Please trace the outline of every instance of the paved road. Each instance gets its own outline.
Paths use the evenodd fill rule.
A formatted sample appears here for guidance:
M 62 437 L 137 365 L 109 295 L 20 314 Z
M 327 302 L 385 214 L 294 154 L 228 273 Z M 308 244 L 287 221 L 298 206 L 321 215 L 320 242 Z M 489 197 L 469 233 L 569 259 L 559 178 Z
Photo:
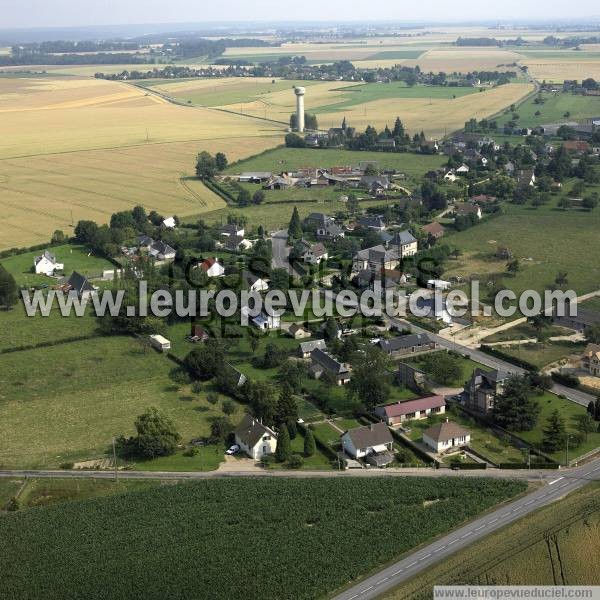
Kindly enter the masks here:
M 289 259 L 288 260 L 290 249 L 287 245 L 288 234 L 287 229 L 283 230 L 277 231 L 271 234 L 272 252 L 272 268 L 284 269 L 290 273 L 295 277 L 301 276 L 290 266 Z
M 448 556 L 508 524 L 546 505 L 556 501 L 592 480 L 600 480 L 600 458 L 582 467 L 563 474 L 556 473 L 553 480 L 541 488 L 517 500 L 504 505 L 492 512 L 454 531 L 440 539 L 388 567 L 337 595 L 333 600 L 367 600 L 376 598 Z

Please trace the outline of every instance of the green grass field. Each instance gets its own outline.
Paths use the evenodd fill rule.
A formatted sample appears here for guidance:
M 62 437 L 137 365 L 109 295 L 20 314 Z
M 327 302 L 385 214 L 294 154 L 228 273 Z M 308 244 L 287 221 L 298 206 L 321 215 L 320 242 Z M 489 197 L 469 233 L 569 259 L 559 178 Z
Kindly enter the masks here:
M 460 367 L 460 373 L 457 378 L 444 385 L 448 387 L 462 388 L 473 372 L 477 368 L 487 371 L 491 370 L 490 368 L 468 358 L 458 355 L 457 360 Z M 406 361 L 427 373 L 430 369 L 427 368 L 427 363 L 425 359 L 421 358 L 414 361 Z
M 185 444 L 194 437 L 209 435 L 211 417 L 222 415 L 220 404 L 213 406 L 206 401 L 206 394 L 192 394 L 187 386 L 180 387 L 170 382 L 168 375 L 175 365 L 165 357 L 128 337 L 98 338 L 51 347 L 0 355 L 0 465 L 11 468 L 55 467 L 64 462 L 103 458 L 114 436 L 132 434 L 134 419 L 151 405 L 157 406 L 174 420 Z M 240 407 L 232 417 L 234 423 L 241 413 Z
M 539 333 L 528 323 L 523 323 L 491 335 L 483 339 L 483 343 L 491 343 L 516 340 L 523 340 L 537 338 Z M 551 326 L 545 329 L 544 334 L 545 337 L 549 337 L 567 335 L 571 335 L 573 331 L 559 326 Z
M 507 246 L 520 261 L 521 269 L 515 277 L 503 274 L 503 285 L 519 294 L 527 289 L 545 290 L 554 280 L 558 272 L 566 272 L 568 276 L 568 288 L 580 294 L 600 289 L 600 268 L 594 258 L 600 254 L 600 209 L 589 212 L 578 210 L 563 211 L 556 207 L 559 196 L 553 196 L 550 203 L 535 209 L 528 205 L 521 206 L 507 203 L 503 206 L 504 214 L 496 218 L 490 219 L 465 231 L 445 236 L 445 240 L 448 244 L 457 246 L 465 253 L 465 257 L 460 259 L 461 268 L 448 263 L 448 269 L 466 274 L 487 272 L 487 270 L 503 273 L 505 269 L 505 262 L 494 260 L 494 253 L 499 246 Z M 567 195 L 573 184 L 571 180 L 563 186 Z M 587 191 L 600 190 L 600 186 L 589 186 Z
M 486 479 L 454 478 L 388 478 L 314 479 L 310 480 L 249 478 L 218 479 L 160 487 L 3 515 L 0 519 L 0 558 L 3 568 L 0 574 L 1 593 L 15 600 L 34 597 L 124 598 L 209 597 L 219 600 L 241 597 L 251 600 L 263 598 L 266 590 L 271 598 L 315 599 L 326 595 L 353 580 L 527 489 L 525 483 Z M 350 545 L 369 548 L 368 552 L 350 552 L 340 561 L 340 549 Z M 244 556 L 228 559 L 237 548 Z
M 534 127 L 546 124 L 583 119 L 597 116 L 600 108 L 600 102 L 597 97 L 576 95 L 569 93 L 554 94 L 550 93 L 542 93 L 540 97 L 544 99 L 544 104 L 535 104 L 536 94 L 517 107 L 516 112 L 519 116 L 517 124 L 522 127 Z M 512 119 L 511 113 L 498 117 L 498 124 L 503 125 Z M 564 117 L 568 111 L 570 116 Z M 534 114 L 539 111 L 539 115 Z
M 430 600 L 435 585 L 600 585 L 600 575 L 596 569 L 590 569 L 589 565 L 598 563 L 600 557 L 600 484 L 593 483 L 562 500 L 540 510 L 448 557 L 383 597 L 386 600 Z
M 51 253 L 55 255 L 58 262 L 64 264 L 64 274 L 68 276 L 75 271 L 87 276 L 96 276 L 101 275 L 103 270 L 110 270 L 115 268 L 113 264 L 104 258 L 95 256 L 85 247 L 75 244 L 66 244 L 47 248 Z M 14 276 L 19 285 L 30 286 L 45 284 L 52 285 L 57 281 L 44 275 L 36 275 L 34 271 L 34 258 L 42 254 L 42 250 L 17 255 L 1 259 L 0 263 Z
M 344 93 L 344 97 L 341 101 L 318 108 L 318 112 L 323 113 L 343 110 L 364 103 L 384 99 L 406 98 L 441 99 L 452 99 L 479 92 L 478 88 L 464 86 L 459 87 L 419 85 L 408 86 L 401 82 L 393 82 L 385 84 L 372 83 L 361 85 L 340 88 Z
M 511 346 L 506 346 L 501 348 L 502 352 L 509 355 L 526 361 L 541 369 L 548 365 L 568 356 L 581 354 L 585 348 L 585 343 L 571 343 L 567 341 L 557 341 L 553 342 L 548 341 L 541 343 L 526 344 Z

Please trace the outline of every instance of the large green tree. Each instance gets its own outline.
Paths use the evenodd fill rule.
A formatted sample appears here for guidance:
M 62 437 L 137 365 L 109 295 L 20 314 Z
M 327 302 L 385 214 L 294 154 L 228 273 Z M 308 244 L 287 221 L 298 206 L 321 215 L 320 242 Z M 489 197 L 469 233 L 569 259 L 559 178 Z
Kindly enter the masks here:
M 388 377 L 388 367 L 390 363 L 388 356 L 376 347 L 372 345 L 368 345 L 362 353 L 356 353 L 352 364 L 353 368 L 352 377 L 349 385 L 350 393 L 359 398 L 367 409 L 371 409 L 375 406 L 384 402 L 388 399 L 389 394 Z
M 196 166 L 196 175 L 202 179 L 212 179 L 217 172 L 217 166 L 215 158 L 206 151 L 203 151 L 197 155 Z
M 549 452 L 555 452 L 564 448 L 566 440 L 566 429 L 565 422 L 558 410 L 555 410 L 548 418 L 543 429 L 543 433 L 542 444 L 544 449 Z
M 291 455 L 291 442 L 289 433 L 287 427 L 283 426 L 280 430 L 278 434 L 276 449 L 275 453 L 276 461 L 283 462 L 289 459 Z
M 288 235 L 294 239 L 300 239 L 303 234 L 298 210 L 296 206 L 294 207 L 288 228 Z
M 316 445 L 314 435 L 310 429 L 306 429 L 306 434 L 304 440 L 304 455 L 307 457 L 314 455 L 316 451 Z
M 439 352 L 427 355 L 424 360 L 425 367 L 427 371 L 436 382 L 446 385 L 459 380 L 461 376 L 462 372 L 460 361 L 458 357 L 452 354 L 445 352 Z
M 492 414 L 494 421 L 500 426 L 506 429 L 514 431 L 530 431 L 535 427 L 541 410 L 540 405 L 533 395 L 529 379 L 527 376 L 512 375 L 505 383 L 503 392 L 497 396 L 494 406 Z
M 277 404 L 276 413 L 276 421 L 280 424 L 296 423 L 298 417 L 298 407 L 297 402 L 293 395 L 291 387 L 284 383 L 282 386 Z
M 137 433 L 135 440 L 139 453 L 143 456 L 151 458 L 170 455 L 174 453 L 181 437 L 177 431 L 174 423 L 170 418 L 163 414 L 155 407 L 150 407 L 141 415 L 136 419 L 135 426 Z
M 0 306 L 1 306 L 8 310 L 11 307 L 18 301 L 18 286 L 13 276 L 0 264 Z
M 224 360 L 224 350 L 222 344 L 217 340 L 209 339 L 206 343 L 199 346 L 190 352 L 186 357 L 184 361 L 186 367 L 192 375 L 196 379 L 206 380 L 210 379 L 216 375 Z

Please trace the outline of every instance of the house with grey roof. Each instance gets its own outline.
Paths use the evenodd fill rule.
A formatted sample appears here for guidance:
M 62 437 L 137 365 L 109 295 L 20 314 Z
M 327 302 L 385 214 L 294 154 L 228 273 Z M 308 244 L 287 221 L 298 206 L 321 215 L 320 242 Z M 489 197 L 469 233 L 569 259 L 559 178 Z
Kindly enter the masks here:
M 363 459 L 370 465 L 377 467 L 384 467 L 395 460 L 392 453 L 393 447 L 393 439 L 388 427 L 385 423 L 381 422 L 347 430 L 341 437 L 341 441 L 344 452 L 355 459 Z
M 302 358 L 307 359 L 311 358 L 311 354 L 314 350 L 319 349 L 324 351 L 327 349 L 325 339 L 318 339 L 300 343 L 299 348 L 299 353 Z
M 493 408 L 495 403 L 496 397 L 503 392 L 505 381 L 510 377 L 509 373 L 498 370 L 485 371 L 479 368 L 474 370 L 470 379 L 465 385 L 466 403 L 466 407 L 476 412 L 484 414 L 489 413 Z
M 34 258 L 34 269 L 36 274 L 43 274 L 49 276 L 53 276 L 55 272 L 64 268 L 64 264 L 58 262 L 54 254 L 53 254 L 46 249 L 41 255 Z
M 312 374 L 315 379 L 320 379 L 325 373 L 333 378 L 338 386 L 346 384 L 350 382 L 350 370 L 347 365 L 340 362 L 330 354 L 324 350 L 317 348 L 312 351 L 310 355 L 312 363 L 310 369 Z
M 466 429 L 456 423 L 446 419 L 446 421 L 433 426 L 424 431 L 422 437 L 423 443 L 438 454 L 465 446 L 470 442 L 470 432 Z
M 261 460 L 264 456 L 272 454 L 275 452 L 277 441 L 277 435 L 275 431 L 264 425 L 258 420 L 247 413 L 238 426 L 235 431 L 235 442 L 239 445 L 241 450 L 255 460 Z
M 317 227 L 316 233 L 317 239 L 324 240 L 329 240 L 334 241 L 341 238 L 345 238 L 345 234 L 343 228 L 332 222 L 322 226 Z
M 400 258 L 412 256 L 418 252 L 418 241 L 409 230 L 402 230 L 402 231 L 395 233 L 392 238 L 387 244 L 387 248 L 392 248 L 396 250 Z
M 368 270 L 374 273 L 378 272 L 382 269 L 395 269 L 399 261 L 400 257 L 397 251 L 392 248 L 388 250 L 381 244 L 373 247 L 358 251 L 353 258 L 353 266 L 352 271 L 358 273 L 364 270 Z
M 176 250 L 166 243 L 160 240 L 154 242 L 149 249 L 149 254 L 153 257 L 159 261 L 163 261 L 174 260 L 176 256 Z
M 268 180 L 273 176 L 272 172 L 244 172 L 239 175 L 238 180 L 241 183 L 260 183 Z
M 358 221 L 358 226 L 363 228 L 376 230 L 377 231 L 381 231 L 386 228 L 386 224 L 381 215 L 365 215 L 360 217 Z
M 420 333 L 416 334 L 412 334 L 399 336 L 391 339 L 381 339 L 378 343 L 379 348 L 388 355 L 393 356 L 402 356 L 432 351 L 439 349 L 439 343 L 427 333 Z
M 76 294 L 78 298 L 82 299 L 87 298 L 96 293 L 96 288 L 90 283 L 86 277 L 74 271 L 68 278 L 64 277 L 59 280 L 59 287 L 64 293 L 71 294 Z

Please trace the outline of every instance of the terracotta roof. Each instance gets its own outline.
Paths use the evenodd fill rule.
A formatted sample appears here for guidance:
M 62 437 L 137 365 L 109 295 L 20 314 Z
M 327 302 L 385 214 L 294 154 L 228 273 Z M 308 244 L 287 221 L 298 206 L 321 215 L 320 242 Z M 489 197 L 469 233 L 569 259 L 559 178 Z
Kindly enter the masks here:
M 422 230 L 427 233 L 434 235 L 438 234 L 442 234 L 445 232 L 445 228 L 439 223 L 435 221 L 431 223 L 422 227 Z
M 395 417 L 413 413 L 417 411 L 421 411 L 445 406 L 444 396 L 438 395 L 390 404 L 383 407 L 387 417 Z

